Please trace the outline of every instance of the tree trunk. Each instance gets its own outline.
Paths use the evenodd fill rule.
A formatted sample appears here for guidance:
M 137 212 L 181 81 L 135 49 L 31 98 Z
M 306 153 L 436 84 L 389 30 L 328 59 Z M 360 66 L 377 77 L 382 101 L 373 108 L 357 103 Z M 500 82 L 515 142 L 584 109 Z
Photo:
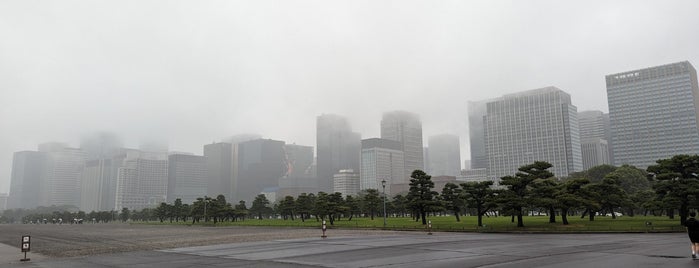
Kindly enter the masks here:
M 616 219 L 616 216 L 613 208 L 610 207 L 610 211 L 612 216 L 612 219 Z
M 596 213 L 592 211 L 589 211 L 589 221 L 594 221 L 595 215 Z
M 426 214 L 427 214 L 425 210 L 421 210 L 420 213 L 422 220 L 422 224 L 425 225 L 427 224 L 426 219 Z
M 523 223 L 523 219 L 522 210 L 520 209 L 517 214 L 517 227 L 524 227 Z
M 567 219 L 567 217 L 568 209 L 564 208 L 562 208 L 561 211 L 561 216 L 563 224 L 564 225 L 568 225 L 569 223 Z
M 454 211 L 455 213 L 457 223 L 458 222 L 460 222 L 460 218 L 459 213 L 458 211 Z
M 549 223 L 556 223 L 555 213 L 556 213 L 555 209 L 552 205 L 550 208 L 549 206 Z

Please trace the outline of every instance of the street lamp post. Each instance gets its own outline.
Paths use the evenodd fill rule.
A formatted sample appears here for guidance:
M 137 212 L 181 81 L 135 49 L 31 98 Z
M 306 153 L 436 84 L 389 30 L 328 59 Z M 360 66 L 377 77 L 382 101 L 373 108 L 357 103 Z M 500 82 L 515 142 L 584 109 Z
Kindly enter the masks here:
M 384 222 L 383 223 L 384 229 L 386 226 L 386 192 L 385 194 L 386 182 L 384 178 L 381 182 L 383 189 L 383 209 Z

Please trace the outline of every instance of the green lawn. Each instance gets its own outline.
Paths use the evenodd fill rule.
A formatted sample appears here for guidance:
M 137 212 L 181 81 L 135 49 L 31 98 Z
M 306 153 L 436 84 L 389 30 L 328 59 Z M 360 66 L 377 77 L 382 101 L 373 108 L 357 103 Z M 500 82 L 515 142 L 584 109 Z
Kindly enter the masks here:
M 516 222 L 511 222 L 510 216 L 492 217 L 483 217 L 484 227 L 477 228 L 477 218 L 469 216 L 461 217 L 461 222 L 457 222 L 453 216 L 443 216 L 441 217 L 430 217 L 433 231 L 500 232 L 683 232 L 684 228 L 679 223 L 679 219 L 670 219 L 666 217 L 646 217 L 640 216 L 632 217 L 624 216 L 614 219 L 610 217 L 598 216 L 591 223 L 588 218 L 582 219 L 578 216 L 568 217 L 570 225 L 563 225 L 560 217 L 556 217 L 557 223 L 548 223 L 548 216 L 524 216 L 524 223 L 525 227 L 521 228 L 516 227 Z M 303 222 L 299 219 L 292 220 L 270 219 L 259 220 L 255 219 L 248 219 L 244 221 L 230 222 L 219 222 L 215 226 L 267 226 L 320 228 L 321 223 L 312 218 Z M 379 229 L 383 228 L 383 218 L 377 217 L 373 220 L 366 218 L 353 218 L 350 222 L 345 218 L 335 222 L 332 227 L 327 221 L 328 228 L 364 228 Z M 388 218 L 386 229 L 397 230 L 426 230 L 426 227 L 410 218 Z M 147 224 L 191 224 L 191 222 L 168 223 L 151 222 Z M 214 225 L 210 222 L 205 224 L 197 222 L 197 225 Z M 652 225 L 645 224 L 650 221 Z

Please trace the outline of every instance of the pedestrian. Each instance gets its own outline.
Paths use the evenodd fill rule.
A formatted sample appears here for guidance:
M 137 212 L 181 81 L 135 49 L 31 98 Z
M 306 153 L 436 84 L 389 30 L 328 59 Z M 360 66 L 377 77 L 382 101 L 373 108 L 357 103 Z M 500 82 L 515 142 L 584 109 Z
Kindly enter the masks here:
M 690 218 L 686 220 L 684 225 L 687 229 L 687 231 L 691 244 L 692 258 L 695 259 L 697 258 L 697 254 L 699 254 L 699 222 L 695 218 L 697 213 L 693 211 L 689 213 Z

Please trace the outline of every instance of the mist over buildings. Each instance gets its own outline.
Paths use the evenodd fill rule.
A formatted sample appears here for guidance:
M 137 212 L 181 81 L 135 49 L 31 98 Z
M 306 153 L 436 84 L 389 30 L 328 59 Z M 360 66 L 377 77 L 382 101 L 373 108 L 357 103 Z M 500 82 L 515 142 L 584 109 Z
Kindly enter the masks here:
M 468 102 L 484 100 L 524 90 L 554 86 L 568 93 L 578 111 L 595 110 L 608 111 L 604 75 L 679 61 L 699 62 L 699 37 L 696 33 L 699 5 L 696 1 L 639 2 L 635 1 L 491 1 L 473 2 L 451 1 L 217 1 L 193 2 L 145 1 L 123 2 L 63 1 L 59 2 L 1 1 L 0 10 L 0 193 L 8 193 L 13 151 L 36 150 L 39 143 L 61 142 L 73 147 L 90 147 L 90 140 L 101 136 L 116 147 L 162 149 L 203 155 L 203 145 L 223 141 L 247 133 L 292 144 L 316 146 L 316 118 L 324 113 L 345 116 L 353 132 L 360 133 L 362 139 L 379 137 L 383 112 L 401 110 L 417 114 L 422 122 L 423 143 L 436 134 L 459 135 L 462 161 L 469 159 Z M 88 150 L 97 154 L 107 152 L 110 147 Z

